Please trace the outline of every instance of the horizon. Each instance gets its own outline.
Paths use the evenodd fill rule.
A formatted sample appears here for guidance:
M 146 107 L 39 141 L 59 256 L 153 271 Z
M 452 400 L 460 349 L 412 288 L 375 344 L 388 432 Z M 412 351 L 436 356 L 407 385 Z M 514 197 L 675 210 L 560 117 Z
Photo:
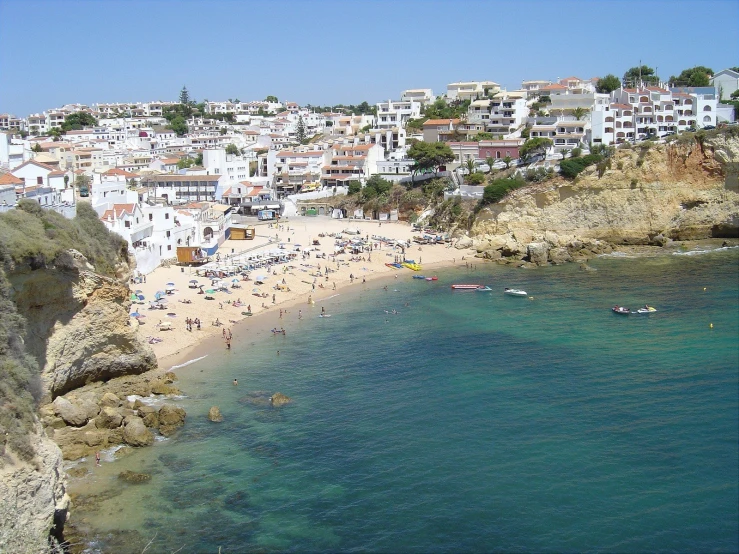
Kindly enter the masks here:
M 558 80 L 572 75 L 585 79 L 613 74 L 620 78 L 629 68 L 644 65 L 654 68 L 663 81 L 693 66 L 707 66 L 716 72 L 739 64 L 739 1 L 720 0 L 668 2 L 664 0 L 604 2 L 527 0 L 514 5 L 478 0 L 407 0 L 400 2 L 373 0 L 360 4 L 331 0 L 319 0 L 309 4 L 291 0 L 269 2 L 225 0 L 63 0 L 2 0 L 0 17 L 6 24 L 0 40 L 0 112 L 22 117 L 70 104 L 176 101 L 183 85 L 196 101 L 262 100 L 269 95 L 304 106 L 334 106 L 397 100 L 405 89 L 430 88 L 439 96 L 451 82 L 493 80 L 509 91 L 519 89 L 523 80 Z M 716 40 L 686 40 L 685 32 L 651 34 L 648 27 L 634 22 L 655 21 L 654 29 L 683 29 L 688 18 L 692 29 L 711 29 L 720 21 L 720 34 L 728 38 L 726 46 L 717 48 Z M 598 46 L 598 40 L 611 31 L 618 40 L 617 46 Z M 79 40 L 69 43 L 69 31 L 79 31 Z M 22 22 L 33 20 L 32 36 Z M 475 37 L 474 21 L 483 21 Z M 192 22 L 203 22 L 203 28 L 193 27 Z M 54 45 L 61 55 L 49 54 Z

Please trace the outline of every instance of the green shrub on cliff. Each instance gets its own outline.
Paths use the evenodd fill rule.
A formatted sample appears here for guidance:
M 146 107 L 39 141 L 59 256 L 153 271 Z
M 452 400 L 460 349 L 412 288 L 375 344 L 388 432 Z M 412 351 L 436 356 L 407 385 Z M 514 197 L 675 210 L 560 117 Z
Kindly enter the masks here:
M 120 260 L 127 258 L 127 249 L 125 241 L 117 235 L 109 232 L 90 205 L 86 203 L 79 203 L 75 219 L 68 219 L 54 211 L 42 209 L 35 201 L 21 200 L 16 210 L 12 210 L 0 215 L 0 257 L 7 264 L 11 262 L 15 264 L 28 265 L 33 269 L 52 264 L 57 255 L 69 249 L 76 249 L 86 256 L 100 274 L 114 275 L 116 266 Z
M 599 154 L 589 154 L 589 155 L 577 158 L 572 158 L 564 160 L 560 163 L 560 174 L 565 177 L 573 179 L 588 166 L 598 163 L 603 159 L 603 156 Z
M 523 186 L 525 182 L 516 178 L 505 178 L 503 179 L 496 179 L 484 188 L 481 205 L 484 205 L 498 202 L 505 197 L 507 193 Z

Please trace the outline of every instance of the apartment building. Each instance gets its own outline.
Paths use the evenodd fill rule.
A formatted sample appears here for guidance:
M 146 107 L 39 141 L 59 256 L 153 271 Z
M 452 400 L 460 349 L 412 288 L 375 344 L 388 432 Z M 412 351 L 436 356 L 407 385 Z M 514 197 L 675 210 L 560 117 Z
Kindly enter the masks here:
M 529 80 L 525 81 L 522 81 L 521 89 L 526 92 L 528 99 L 534 98 L 542 94 L 542 90 L 541 89 L 550 85 L 553 84 L 551 80 Z
M 470 81 L 468 82 L 457 82 L 448 84 L 446 95 L 447 101 L 454 101 L 458 100 L 462 101 L 467 100 L 471 101 L 480 98 L 498 93 L 501 89 L 500 85 L 492 81 Z
M 710 85 L 715 88 L 719 101 L 729 100 L 732 93 L 739 90 L 739 73 L 731 69 L 725 69 L 716 73 L 710 80 Z
M 468 114 L 475 114 L 476 122 L 481 122 L 485 124 L 485 131 L 505 138 L 509 135 L 516 132 L 525 122 L 529 112 L 526 100 L 526 92 L 507 92 L 497 92 L 487 105 L 477 106 L 476 110 L 468 111 Z
M 344 185 L 353 180 L 364 182 L 370 177 L 377 172 L 377 163 L 384 159 L 384 149 L 379 144 L 361 144 L 357 145 L 341 144 L 336 144 L 324 153 L 324 163 L 321 180 L 324 186 L 331 186 Z
M 415 119 L 420 117 L 421 113 L 421 104 L 413 100 L 406 100 L 395 101 L 389 100 L 385 102 L 380 102 L 376 104 L 377 110 L 377 118 L 376 127 L 380 129 L 386 129 L 396 127 L 404 128 L 409 119 Z
M 401 101 L 413 101 L 423 105 L 432 104 L 436 99 L 432 89 L 426 88 L 419 89 L 410 89 L 404 90 L 401 94 Z
M 276 152 L 275 159 L 274 180 L 273 185 L 278 197 L 282 197 L 298 192 L 304 185 L 319 183 L 321 178 L 325 152 L 321 150 L 290 150 L 286 149 Z
M 142 185 L 154 191 L 154 197 L 173 205 L 180 205 L 190 202 L 215 201 L 219 189 L 221 190 L 220 195 L 226 190 L 226 178 L 222 175 L 153 175 L 142 179 Z
M 20 131 L 24 127 L 23 122 L 20 118 L 15 117 L 14 115 L 5 113 L 6 114 L 0 114 L 0 130 Z
M 460 119 L 430 119 L 423 123 L 423 138 L 424 142 L 430 142 L 447 141 L 454 137 L 460 123 Z

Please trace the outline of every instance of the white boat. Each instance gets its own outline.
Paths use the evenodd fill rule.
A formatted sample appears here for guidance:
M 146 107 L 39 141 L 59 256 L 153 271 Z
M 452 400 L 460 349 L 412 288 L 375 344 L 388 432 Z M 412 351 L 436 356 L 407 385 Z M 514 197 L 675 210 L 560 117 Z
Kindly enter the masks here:
M 651 306 L 646 305 L 642 308 L 639 308 L 637 311 L 638 314 L 647 314 L 657 312 L 657 309 Z
M 518 289 L 507 288 L 507 286 L 504 290 L 504 294 L 510 295 L 513 296 L 526 297 L 527 295 L 526 291 L 525 291 Z

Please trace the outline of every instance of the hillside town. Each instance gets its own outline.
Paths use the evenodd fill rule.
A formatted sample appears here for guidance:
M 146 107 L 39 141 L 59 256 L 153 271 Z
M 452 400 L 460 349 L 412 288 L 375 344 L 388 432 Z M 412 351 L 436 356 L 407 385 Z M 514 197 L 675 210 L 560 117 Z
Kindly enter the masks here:
M 24 197 L 73 218 L 77 201 L 89 201 L 107 227 L 127 240 L 140 272 L 146 274 L 184 250 L 201 257 L 215 256 L 227 237 L 247 236 L 254 223 L 292 216 L 366 217 L 361 213 L 347 213 L 320 202 L 312 206 L 304 202 L 346 193 L 352 183 L 364 186 L 373 175 L 400 184 L 415 182 L 420 164 L 408 153 L 414 143 L 445 143 L 455 159 L 433 168 L 449 177 L 447 195 L 476 196 L 475 187 L 468 186 L 463 177 L 475 168 L 496 169 L 535 166 L 557 172 L 559 161 L 592 148 L 651 140 L 661 141 L 674 134 L 735 124 L 735 104 L 727 103 L 739 88 L 739 73 L 733 67 L 713 74 L 707 86 L 675 86 L 647 74 L 606 87 L 598 78 L 583 79 L 576 77 L 523 81 L 519 90 L 506 90 L 494 81 L 451 82 L 440 95 L 427 88 L 403 90 L 396 99 L 350 106 L 303 106 L 271 96 L 262 101 L 194 101 L 184 86 L 177 101 L 84 104 L 70 104 L 21 117 L 0 113 L 0 211 L 10 210 Z M 397 213 L 371 214 L 380 221 L 397 219 Z M 523 145 L 536 140 L 542 147 L 533 153 Z

